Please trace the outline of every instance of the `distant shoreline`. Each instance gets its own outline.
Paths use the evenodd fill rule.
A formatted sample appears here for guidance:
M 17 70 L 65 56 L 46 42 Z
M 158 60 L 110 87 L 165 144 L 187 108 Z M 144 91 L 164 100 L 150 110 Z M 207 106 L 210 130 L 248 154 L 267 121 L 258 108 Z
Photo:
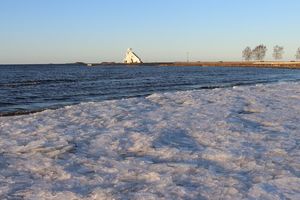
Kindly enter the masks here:
M 170 64 L 165 65 L 168 66 L 198 66 L 217 67 L 254 67 L 273 68 L 285 68 L 300 69 L 300 62 L 284 62 L 268 61 L 248 62 L 224 62 L 221 61 L 219 62 L 177 62 Z M 163 63 L 162 66 L 164 66 Z
M 269 68 L 292 69 L 300 69 L 300 61 L 225 61 L 211 62 L 213 61 L 207 62 L 202 62 L 198 61 L 200 62 L 151 62 L 139 64 L 129 64 L 113 62 L 91 63 L 80 62 L 72 63 L 48 63 L 40 64 L 0 64 L 0 66 L 6 66 L 21 65 L 25 66 L 36 65 L 36 66 L 41 65 L 82 65 L 89 67 L 104 66 L 150 66 L 173 67 L 226 67 L 242 67 L 265 68 Z
M 275 61 L 256 61 L 250 62 L 242 61 L 226 62 L 221 61 L 217 62 L 157 62 L 151 63 L 135 64 L 131 64 L 133 66 L 167 66 L 165 67 L 172 66 L 178 66 L 187 67 L 191 66 L 208 67 L 249 67 L 270 68 L 274 68 L 295 69 L 300 69 L 300 61 L 289 61 L 285 62 Z M 84 63 L 80 63 L 91 67 L 95 66 L 108 65 L 128 65 L 130 64 L 119 63 L 98 63 L 100 64 L 94 63 L 89 63 L 91 64 Z

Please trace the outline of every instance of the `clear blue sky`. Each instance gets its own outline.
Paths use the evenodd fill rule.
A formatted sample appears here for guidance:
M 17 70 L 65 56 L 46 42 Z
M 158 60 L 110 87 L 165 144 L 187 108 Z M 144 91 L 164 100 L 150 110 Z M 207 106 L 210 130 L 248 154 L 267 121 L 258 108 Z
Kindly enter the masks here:
M 125 52 L 128 47 L 132 47 L 145 61 L 175 61 L 186 60 L 186 52 L 190 52 L 191 60 L 241 60 L 241 50 L 248 45 L 252 47 L 263 42 L 269 47 L 268 58 L 270 60 L 272 47 L 277 44 L 285 46 L 285 60 L 293 59 L 296 50 L 300 45 L 300 0 L 295 0 L 0 0 L 0 63 L 59 63 L 81 61 L 90 62 L 113 61 L 122 61 Z

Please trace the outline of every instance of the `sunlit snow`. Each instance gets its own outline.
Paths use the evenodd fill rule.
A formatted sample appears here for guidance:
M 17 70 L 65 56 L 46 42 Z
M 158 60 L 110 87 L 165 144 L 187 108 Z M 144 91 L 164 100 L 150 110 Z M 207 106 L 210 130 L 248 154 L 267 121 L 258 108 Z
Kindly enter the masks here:
M 279 83 L 266 85 L 247 86 L 222 89 L 190 91 L 159 94 L 154 94 L 145 98 L 136 98 L 111 101 L 86 103 L 24 116 L 4 117 L 0 118 L 0 199 L 153 199 L 300 199 L 300 83 Z

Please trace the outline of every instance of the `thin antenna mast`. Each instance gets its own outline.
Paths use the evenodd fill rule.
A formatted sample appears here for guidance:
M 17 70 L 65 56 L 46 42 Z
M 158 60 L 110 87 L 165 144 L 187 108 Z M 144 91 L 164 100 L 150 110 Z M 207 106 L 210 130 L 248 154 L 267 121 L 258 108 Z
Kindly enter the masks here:
M 191 61 L 190 60 L 190 54 L 191 53 L 187 52 L 187 62 Z

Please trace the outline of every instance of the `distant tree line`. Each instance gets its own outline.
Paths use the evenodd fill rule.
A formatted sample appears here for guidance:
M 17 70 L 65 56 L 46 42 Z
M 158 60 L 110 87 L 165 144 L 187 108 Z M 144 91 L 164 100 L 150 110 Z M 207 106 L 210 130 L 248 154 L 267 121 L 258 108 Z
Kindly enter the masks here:
M 283 58 L 284 51 L 284 47 L 277 45 L 276 45 L 273 50 L 273 57 L 275 60 L 279 60 Z
M 253 59 L 254 60 L 263 60 L 265 57 L 268 49 L 267 48 L 265 45 L 261 44 L 262 45 L 259 45 L 252 50 L 251 47 L 246 47 L 243 52 L 243 58 L 247 61 L 249 61 Z
M 242 53 L 243 58 L 247 61 L 254 60 L 260 61 L 264 60 L 268 50 L 266 46 L 262 44 L 260 45 L 259 45 L 252 50 L 249 46 L 244 49 Z M 282 46 L 276 45 L 273 49 L 273 57 L 275 60 L 279 60 L 283 58 L 284 52 L 284 47 Z M 300 60 L 300 47 L 299 47 L 296 53 L 295 57 Z

